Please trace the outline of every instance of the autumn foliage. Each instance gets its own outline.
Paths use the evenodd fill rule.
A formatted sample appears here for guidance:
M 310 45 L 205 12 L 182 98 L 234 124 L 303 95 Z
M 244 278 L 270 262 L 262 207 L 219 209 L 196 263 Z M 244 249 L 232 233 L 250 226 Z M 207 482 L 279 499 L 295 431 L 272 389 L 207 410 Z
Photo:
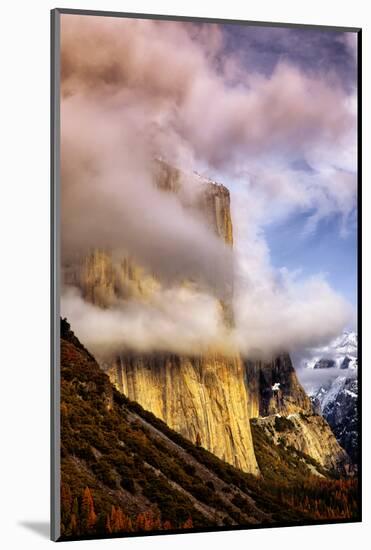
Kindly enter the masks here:
M 292 448 L 272 444 L 263 431 L 252 425 L 254 448 L 262 476 L 247 474 L 231 466 L 203 448 L 201 438 L 196 435 L 195 442 L 188 441 L 138 404 L 129 400 L 115 389 L 94 359 L 71 332 L 68 323 L 61 325 L 61 505 L 61 539 L 65 540 L 164 531 L 177 531 L 227 526 L 246 526 L 254 524 L 298 524 L 320 520 L 357 520 L 359 516 L 357 478 L 338 479 L 325 471 L 309 457 Z M 318 475 L 310 474 L 314 467 Z
M 80 495 L 72 497 L 71 488 L 67 485 L 62 483 L 61 489 L 62 523 L 61 529 L 64 536 L 71 537 L 76 537 L 90 535 L 101 535 L 124 534 L 134 532 L 170 530 L 175 528 L 188 529 L 193 529 L 193 522 L 191 516 L 181 525 L 174 525 L 168 520 L 162 521 L 161 517 L 159 513 L 151 509 L 132 515 L 125 512 L 121 507 L 112 505 L 109 513 L 103 510 L 98 514 L 96 513 L 94 499 L 92 490 L 88 487 L 83 490 Z

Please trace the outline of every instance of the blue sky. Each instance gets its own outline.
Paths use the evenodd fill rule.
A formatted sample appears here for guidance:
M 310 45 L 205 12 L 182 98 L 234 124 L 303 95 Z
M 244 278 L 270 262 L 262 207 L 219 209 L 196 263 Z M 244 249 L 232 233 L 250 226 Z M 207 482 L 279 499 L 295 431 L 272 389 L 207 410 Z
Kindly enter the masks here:
M 310 231 L 307 230 L 308 223 L 315 214 L 316 207 L 290 209 L 286 215 L 263 226 L 262 231 L 266 243 L 269 249 L 271 265 L 276 269 L 285 268 L 292 272 L 298 272 L 298 279 L 320 274 L 325 277 L 331 287 L 355 307 L 357 302 L 357 236 L 355 194 L 349 201 L 349 211 L 345 211 L 347 206 L 332 205 L 327 213 L 320 215 Z M 279 64 L 284 62 L 299 68 L 303 73 L 326 81 L 342 88 L 345 94 L 354 95 L 356 87 L 356 77 L 355 37 L 353 33 L 343 33 L 331 31 L 226 25 L 224 29 L 227 51 L 238 55 L 247 72 L 255 71 L 265 76 L 270 77 Z M 291 167 L 300 174 L 315 173 L 305 155 L 299 154 L 300 162 L 296 158 L 296 151 L 294 145 L 291 150 L 284 153 L 281 163 Z M 333 154 L 329 154 L 328 161 L 324 150 L 321 168 L 334 165 L 337 161 Z M 335 195 L 337 182 L 335 177 L 331 184 Z M 341 162 L 342 152 L 339 148 L 338 157 Z M 272 210 L 277 205 L 272 202 Z
M 354 61 L 354 55 L 347 45 L 348 36 L 355 33 L 346 33 L 335 31 L 272 27 L 229 25 L 225 25 L 224 30 L 226 41 L 226 50 L 234 53 L 239 52 L 241 60 L 248 70 L 255 69 L 264 74 L 270 76 L 278 62 L 287 61 L 296 65 L 306 72 L 331 73 L 340 80 L 343 86 L 348 90 L 355 86 L 356 78 L 356 65 Z
M 357 298 L 357 232 L 353 223 L 344 234 L 340 231 L 341 223 L 339 215 L 333 215 L 320 221 L 315 229 L 309 232 L 305 230 L 306 224 L 311 212 L 291 216 L 283 222 L 272 224 L 266 228 L 265 235 L 270 250 L 272 265 L 277 268 L 286 267 L 291 271 L 300 270 L 302 276 L 310 276 L 322 272 L 332 287 L 355 306 Z

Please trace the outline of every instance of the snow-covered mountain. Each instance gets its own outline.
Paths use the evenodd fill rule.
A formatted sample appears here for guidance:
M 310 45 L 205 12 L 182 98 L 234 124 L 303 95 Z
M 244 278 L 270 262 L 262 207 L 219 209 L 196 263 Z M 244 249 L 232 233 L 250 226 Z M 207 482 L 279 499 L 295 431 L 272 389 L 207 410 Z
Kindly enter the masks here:
M 331 382 L 326 385 L 322 385 L 315 395 L 311 396 L 312 402 L 316 411 L 322 415 L 328 422 L 341 446 L 347 451 L 352 460 L 356 465 L 358 454 L 358 381 L 353 371 L 353 376 L 348 373 L 345 375 L 340 375 Z
M 354 332 L 345 332 L 333 340 L 329 345 L 313 350 L 313 355 L 310 360 L 308 360 L 305 367 L 315 369 L 324 368 L 357 369 L 357 359 L 358 343 L 357 334 Z
M 338 441 L 347 452 L 355 464 L 357 463 L 358 451 L 358 387 L 357 372 L 358 364 L 357 349 L 358 341 L 356 332 L 345 332 L 327 346 L 313 350 L 312 357 L 305 363 L 306 369 L 313 369 L 312 374 L 307 380 L 306 389 L 311 399 L 316 412 L 320 414 L 326 419 L 333 431 Z M 318 369 L 316 373 L 314 369 Z

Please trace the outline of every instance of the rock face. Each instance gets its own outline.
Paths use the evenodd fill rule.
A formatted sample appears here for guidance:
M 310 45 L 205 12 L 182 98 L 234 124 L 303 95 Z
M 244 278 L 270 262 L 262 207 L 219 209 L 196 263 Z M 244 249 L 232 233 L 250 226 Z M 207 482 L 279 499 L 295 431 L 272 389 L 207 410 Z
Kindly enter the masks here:
M 168 354 L 157 354 L 145 355 L 123 352 L 113 362 L 101 364 L 116 387 L 131 399 L 136 401 L 163 420 L 171 427 L 193 442 L 199 441 L 203 447 L 242 470 L 256 474 L 258 469 L 253 447 L 249 418 L 258 414 L 258 410 L 253 406 L 257 397 L 251 398 L 244 377 L 244 365 L 239 354 L 227 357 L 211 353 L 203 356 L 191 357 Z M 103 308 L 109 308 L 118 300 L 137 299 L 150 302 L 152 293 L 161 283 L 155 274 L 147 272 L 129 258 L 113 259 L 109 253 L 95 249 L 89 256 L 83 259 L 80 265 L 66 273 L 66 282 L 77 286 L 86 300 Z M 230 246 L 234 243 L 230 209 L 230 196 L 227 188 L 194 174 L 187 175 L 161 161 L 156 161 L 157 185 L 162 191 L 178 193 L 183 206 L 190 209 L 201 217 L 219 238 Z M 229 286 L 221 301 L 226 321 L 232 323 L 231 301 L 233 289 L 230 281 Z M 187 183 L 193 186 L 196 191 L 190 196 L 181 193 L 185 178 L 192 178 Z
M 163 420 L 172 428 L 194 442 L 199 441 L 203 447 L 242 470 L 256 474 L 258 469 L 253 447 L 249 421 L 250 416 L 257 414 L 253 404 L 254 400 L 244 382 L 244 366 L 239 354 L 228 357 L 212 354 L 196 357 L 178 356 L 170 354 L 143 355 L 122 353 L 113 364 L 106 367 L 106 371 L 118 389 Z M 230 197 L 228 189 L 222 185 L 211 182 L 195 174 L 187 175 L 161 161 L 156 161 L 158 187 L 165 191 L 181 193 L 183 178 L 192 178 L 191 184 L 198 189 L 193 198 L 181 197 L 183 204 L 200 214 L 217 236 L 228 245 L 233 245 L 233 233 L 230 209 Z M 144 272 L 138 267 L 133 267 L 124 273 L 124 281 L 120 280 L 121 270 L 113 276 L 105 257 L 103 272 L 108 274 L 109 283 L 104 276 L 100 285 L 104 293 L 104 289 L 123 288 L 143 297 L 148 296 L 156 282 L 156 277 L 143 278 Z M 231 285 L 222 304 L 226 320 L 233 323 L 230 305 L 233 290 Z M 90 264 L 88 273 L 96 271 L 94 265 Z M 93 277 L 86 277 L 88 289 Z M 98 258 L 89 262 L 103 261 L 98 253 Z
M 228 190 L 224 185 L 214 182 L 195 173 L 187 174 L 160 160 L 155 161 L 156 184 L 159 188 L 165 191 L 173 192 L 181 194 L 185 179 L 192 187 L 194 192 L 191 196 L 187 195 L 181 195 L 182 203 L 192 209 L 193 211 L 198 210 L 203 220 L 212 228 L 215 233 L 229 245 L 233 245 L 233 229 L 230 208 L 230 194 Z
M 246 375 L 248 387 L 253 388 L 256 401 L 255 405 L 258 412 L 258 416 L 267 416 L 278 413 L 283 414 L 289 414 L 299 412 L 312 413 L 312 406 L 310 400 L 298 380 L 289 354 L 281 354 L 268 362 L 256 361 L 245 361 Z
M 123 393 L 163 420 L 172 428 L 193 442 L 199 444 L 220 458 L 246 472 L 258 474 L 259 470 L 255 455 L 249 419 L 261 416 L 299 413 L 312 414 L 312 406 L 297 378 L 289 356 L 285 353 L 267 362 L 246 361 L 237 353 L 230 356 L 222 356 L 211 352 L 201 356 L 182 356 L 170 354 L 142 354 L 123 351 L 115 359 L 101 363 L 114 385 Z M 155 274 L 147 272 L 127 257 L 115 259 L 105 251 L 95 250 L 76 267 L 65 272 L 66 282 L 77 286 L 86 300 L 103 308 L 110 308 L 118 299 L 122 303 L 130 299 L 150 301 L 152 292 L 162 283 Z M 184 206 L 199 214 L 220 239 L 232 247 L 233 237 L 229 192 L 225 186 L 207 180 L 196 174 L 187 175 L 161 161 L 156 161 L 157 185 L 162 191 L 177 193 Z M 321 430 L 325 422 L 319 417 L 314 417 L 304 425 L 298 419 L 295 432 L 300 433 L 300 426 L 305 427 L 300 443 L 309 456 L 321 454 Z M 234 322 L 231 308 L 233 288 L 231 280 L 221 302 L 227 327 Z M 182 191 L 185 177 L 192 179 L 188 183 L 197 190 L 191 197 Z M 323 457 L 325 462 L 330 459 Z
M 253 404 L 249 399 L 249 392 L 244 383 L 244 366 L 239 356 L 229 357 L 211 354 L 203 357 L 188 357 L 172 355 L 133 355 L 123 354 L 107 371 L 111 380 L 119 390 L 163 420 L 171 427 L 193 442 L 197 442 L 220 458 L 244 471 L 254 473 L 258 472 L 249 425 L 250 415 L 256 416 L 259 411 L 253 411 Z
M 320 360 L 316 362 L 313 368 L 315 369 L 319 369 L 334 368 L 336 365 L 335 361 L 331 359 L 320 359 Z
M 313 405 L 297 378 L 292 362 L 288 354 L 282 354 L 268 362 L 256 362 L 246 361 L 245 365 L 246 369 L 247 384 L 255 397 L 255 406 L 259 413 L 252 416 L 252 422 L 264 432 L 274 445 L 282 445 L 286 448 L 293 448 L 302 453 L 309 456 L 325 470 L 346 474 L 351 472 L 349 457 L 337 441 L 329 425 L 323 417 L 314 413 Z M 313 466 L 312 472 L 318 475 L 324 475 Z
M 281 444 L 286 447 L 292 447 L 314 459 L 317 463 L 328 471 L 334 471 L 338 473 L 347 474 L 351 469 L 349 457 L 336 440 L 327 422 L 322 417 L 312 414 L 293 413 L 287 416 L 270 416 L 256 419 L 253 421 L 262 429 L 275 445 Z
M 112 256 L 108 251 L 96 249 L 73 266 L 64 267 L 64 283 L 78 287 L 87 301 L 104 308 L 108 308 L 117 302 L 132 299 L 149 300 L 152 294 L 161 284 L 156 273 L 150 273 L 127 256 L 117 258 Z M 182 205 L 203 221 L 215 234 L 229 246 L 233 246 L 233 230 L 230 209 L 230 195 L 228 189 L 224 186 L 206 179 L 196 174 L 186 174 L 158 159 L 155 163 L 156 186 L 164 192 L 177 193 Z M 231 304 L 233 292 L 233 276 L 225 283 L 226 287 L 220 297 L 227 319 L 232 322 Z M 194 189 L 191 195 L 182 192 L 186 178 L 188 184 Z
M 155 277 L 149 274 L 142 268 L 133 262 L 130 258 L 126 257 L 114 260 L 110 254 L 102 250 L 96 249 L 90 253 L 87 257 L 82 259 L 80 265 L 76 266 L 74 270 L 70 270 L 65 280 L 69 284 L 75 285 L 80 289 L 84 299 L 102 308 L 108 308 L 116 304 L 118 300 L 138 299 L 143 300 L 149 299 L 154 290 L 159 287 L 159 283 Z

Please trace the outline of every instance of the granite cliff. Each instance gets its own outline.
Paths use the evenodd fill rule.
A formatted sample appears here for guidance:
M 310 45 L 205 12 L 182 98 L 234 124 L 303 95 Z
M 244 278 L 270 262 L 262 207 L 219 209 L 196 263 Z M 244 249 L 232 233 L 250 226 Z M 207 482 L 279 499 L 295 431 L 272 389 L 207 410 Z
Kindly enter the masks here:
M 342 451 L 330 431 L 326 432 L 327 444 L 321 444 L 321 435 L 324 421 L 313 414 L 311 403 L 298 381 L 289 356 L 283 353 L 269 361 L 250 361 L 238 353 L 223 355 L 212 352 L 196 356 L 185 356 L 166 353 L 135 353 L 124 350 L 113 358 L 102 360 L 101 365 L 117 389 L 150 411 L 183 436 L 210 451 L 223 460 L 248 473 L 259 474 L 259 469 L 252 440 L 250 419 L 258 417 L 272 418 L 276 415 L 308 414 L 312 419 L 305 426 L 304 443 L 300 443 L 300 449 L 326 467 L 332 468 L 341 462 Z M 118 300 L 123 301 L 133 298 L 150 302 L 152 294 L 162 283 L 157 274 L 148 272 L 128 257 L 114 258 L 106 251 L 94 250 L 73 268 L 65 271 L 66 282 L 77 286 L 86 300 L 103 308 L 108 308 Z M 155 162 L 158 187 L 165 192 L 177 193 L 184 206 L 203 218 L 216 235 L 229 246 L 234 245 L 229 190 L 196 174 L 186 174 L 159 160 Z M 233 325 L 232 299 L 233 287 L 231 277 L 221 295 L 216 292 L 223 309 L 226 326 Z M 190 196 L 182 192 L 185 178 L 196 191 Z M 295 420 L 296 436 L 304 427 L 301 422 Z M 333 464 L 327 457 L 333 453 L 340 456 Z M 268 421 L 270 432 L 274 431 L 274 423 Z
M 275 414 L 290 414 L 299 412 L 312 413 L 312 407 L 311 402 L 298 380 L 297 376 L 290 357 L 287 353 L 282 353 L 273 358 L 269 361 L 257 361 L 245 360 L 247 386 L 254 389 L 257 414 L 254 416 L 267 416 Z
M 254 400 L 244 382 L 244 366 L 239 354 L 229 357 L 213 354 L 193 357 L 170 355 L 137 355 L 121 354 L 114 365 L 109 366 L 106 370 L 115 386 L 126 395 L 163 420 L 172 428 L 194 443 L 197 442 L 220 458 L 244 471 L 254 473 L 258 472 L 248 420 L 259 412 L 254 410 Z

